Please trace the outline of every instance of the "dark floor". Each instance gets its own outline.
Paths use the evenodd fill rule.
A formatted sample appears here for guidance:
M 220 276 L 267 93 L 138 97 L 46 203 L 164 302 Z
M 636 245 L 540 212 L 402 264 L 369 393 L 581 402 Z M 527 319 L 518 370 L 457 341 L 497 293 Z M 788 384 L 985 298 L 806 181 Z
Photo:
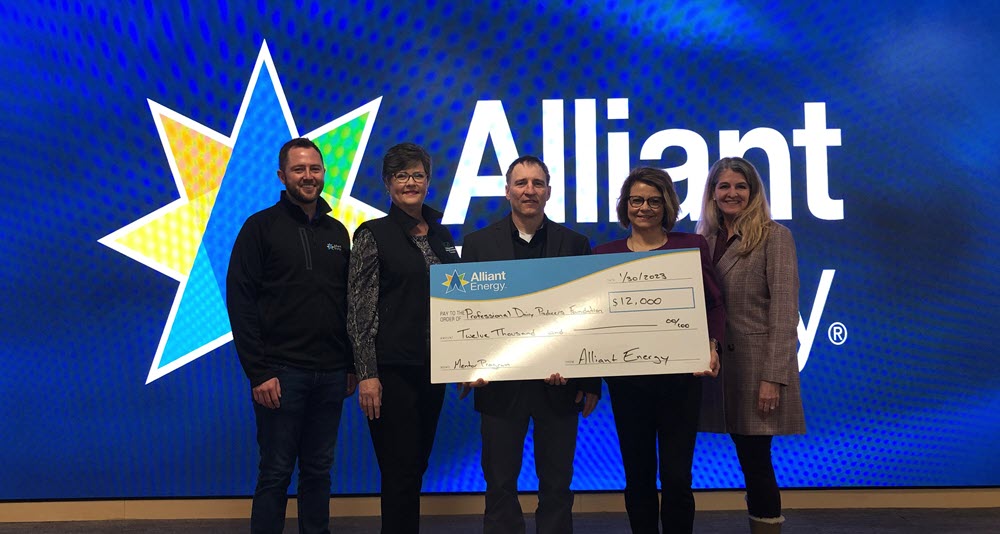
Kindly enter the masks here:
M 868 509 L 828 510 L 787 510 L 783 533 L 834 534 L 935 534 L 1000 533 L 1000 508 L 984 509 Z M 49 523 L 0 523 L 0 534 L 139 533 L 162 534 L 234 534 L 248 532 L 248 520 L 181 520 L 163 521 L 134 520 L 130 521 L 57 522 Z M 721 512 L 698 512 L 694 532 L 706 534 L 748 533 L 747 520 L 744 512 L 725 511 Z M 575 534 L 625 534 L 629 532 L 626 517 L 619 513 L 579 514 L 575 516 Z M 435 516 L 423 518 L 422 534 L 473 534 L 482 532 L 481 516 Z M 335 534 L 378 533 L 379 518 L 353 518 L 334 518 L 330 530 Z M 289 519 L 284 532 L 291 534 L 297 532 L 295 520 Z M 527 533 L 535 532 L 533 520 L 529 515 Z

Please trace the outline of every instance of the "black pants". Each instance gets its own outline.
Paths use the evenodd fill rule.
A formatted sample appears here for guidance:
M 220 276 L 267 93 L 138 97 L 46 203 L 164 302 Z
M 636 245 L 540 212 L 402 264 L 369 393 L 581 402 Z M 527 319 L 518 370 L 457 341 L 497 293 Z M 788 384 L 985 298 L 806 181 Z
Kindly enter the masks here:
M 612 378 L 607 379 L 612 407 L 621 450 L 626 483 L 625 504 L 633 534 L 658 534 L 661 521 L 664 533 L 692 533 L 695 505 L 692 489 L 692 466 L 701 401 L 701 379 L 690 375 L 663 375 L 659 376 Z M 662 492 L 662 507 L 658 498 L 656 482 L 658 468 Z
M 523 515 L 518 499 L 517 482 L 521 470 L 525 438 L 530 419 L 535 420 L 533 437 L 535 467 L 539 482 L 536 518 L 536 531 L 540 534 L 569 534 L 573 533 L 572 512 L 574 497 L 570 487 L 572 480 L 578 421 L 578 413 L 555 413 L 549 405 L 542 380 L 527 382 L 521 390 L 516 409 L 512 413 L 501 416 L 482 414 L 481 431 L 483 444 L 482 466 L 486 483 L 486 504 L 484 516 L 484 534 L 522 534 L 526 531 Z
M 429 367 L 379 366 L 379 377 L 383 387 L 381 417 L 368 423 L 381 475 L 381 513 L 383 534 L 406 534 L 419 532 L 420 496 L 423 476 L 427 468 L 445 392 L 445 384 L 430 384 Z
M 759 518 L 776 518 L 781 516 L 781 504 L 780 493 L 774 472 L 771 454 L 772 435 L 749 435 L 731 434 L 744 477 L 747 493 L 747 503 L 749 515 Z

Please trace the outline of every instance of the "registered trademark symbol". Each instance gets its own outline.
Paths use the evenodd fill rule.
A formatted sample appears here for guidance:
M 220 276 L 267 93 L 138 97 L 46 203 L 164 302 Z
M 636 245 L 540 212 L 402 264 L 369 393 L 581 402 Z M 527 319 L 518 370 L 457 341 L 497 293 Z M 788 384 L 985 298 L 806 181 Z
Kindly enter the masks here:
M 846 342 L 848 335 L 848 331 L 845 325 L 840 322 L 833 322 L 828 329 L 828 337 L 831 343 L 838 346 L 843 344 Z

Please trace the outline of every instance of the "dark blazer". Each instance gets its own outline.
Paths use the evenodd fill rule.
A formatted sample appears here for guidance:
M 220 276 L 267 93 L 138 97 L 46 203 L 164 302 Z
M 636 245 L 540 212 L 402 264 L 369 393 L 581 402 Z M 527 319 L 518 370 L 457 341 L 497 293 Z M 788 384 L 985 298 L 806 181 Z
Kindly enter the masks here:
M 499 221 L 466 236 L 462 247 L 462 261 L 469 262 L 513 260 L 515 256 L 512 238 L 512 221 L 509 215 Z M 513 409 L 524 381 L 493 382 L 475 390 L 475 409 L 480 412 L 496 416 L 508 415 Z M 591 253 L 589 238 L 546 219 L 544 223 L 547 231 L 544 257 L 587 255 Z M 564 413 L 579 411 L 580 407 L 575 401 L 577 392 L 581 390 L 599 395 L 601 390 L 601 378 L 571 379 L 563 386 L 546 386 L 546 393 L 553 411 Z

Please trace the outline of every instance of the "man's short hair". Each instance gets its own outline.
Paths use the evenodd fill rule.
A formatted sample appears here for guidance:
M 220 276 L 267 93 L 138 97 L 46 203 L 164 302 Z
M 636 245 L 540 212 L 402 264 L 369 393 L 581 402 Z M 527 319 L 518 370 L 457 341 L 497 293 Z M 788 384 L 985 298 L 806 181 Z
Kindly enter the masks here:
M 382 175 L 383 182 L 387 182 L 394 174 L 414 165 L 416 163 L 421 163 L 427 175 L 431 176 L 431 157 L 427 151 L 422 147 L 413 143 L 405 142 L 396 145 L 388 149 L 383 158 Z
M 505 175 L 507 184 L 510 184 L 513 169 L 520 164 L 531 165 L 535 165 L 539 167 L 543 170 L 545 177 L 546 185 L 548 185 L 550 180 L 550 174 L 547 165 L 538 157 L 530 155 L 526 155 L 518 158 L 511 163 L 508 168 Z
M 315 150 L 320 156 L 321 160 L 323 159 L 323 154 L 317 145 L 311 140 L 307 138 L 302 137 L 298 138 L 293 138 L 284 144 L 279 151 L 279 170 L 284 171 L 288 161 L 288 153 L 293 148 L 310 148 Z

